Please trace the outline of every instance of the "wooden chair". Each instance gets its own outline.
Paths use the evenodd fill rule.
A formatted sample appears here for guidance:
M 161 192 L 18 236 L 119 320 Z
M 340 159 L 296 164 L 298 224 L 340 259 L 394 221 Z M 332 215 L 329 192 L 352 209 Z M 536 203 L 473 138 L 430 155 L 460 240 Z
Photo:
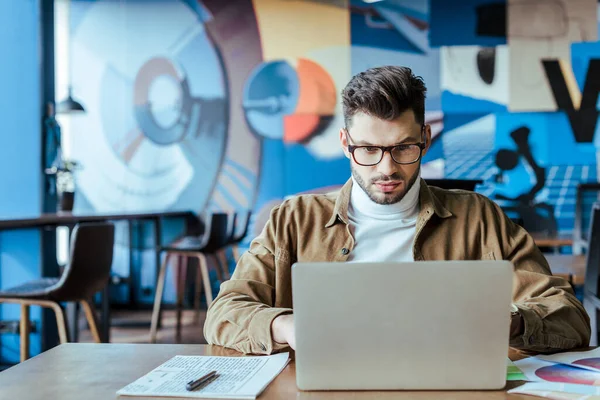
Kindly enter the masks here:
M 231 214 L 221 213 L 215 213 L 205 218 L 206 222 L 205 233 L 201 236 L 186 236 L 165 247 L 161 248 L 166 254 L 159 273 L 154 303 L 150 333 L 150 342 L 155 344 L 157 332 L 167 267 L 171 259 L 175 258 L 177 300 L 176 305 L 176 336 L 180 341 L 181 329 L 181 320 L 185 290 L 186 277 L 190 259 L 197 259 L 199 271 L 196 275 L 196 290 L 194 300 L 194 306 L 199 312 L 200 304 L 201 289 L 204 288 L 206 302 L 208 307 L 212 302 L 213 296 L 209 273 L 209 266 L 207 257 L 211 257 L 217 261 L 216 254 L 224 248 L 231 241 L 235 216 Z M 217 277 L 221 282 L 229 275 L 226 268 L 222 269 L 220 263 L 216 261 L 216 269 Z
M 250 223 L 252 215 L 252 211 L 247 211 L 245 214 L 237 213 L 234 226 L 234 231 L 231 239 L 228 245 L 232 250 L 233 257 L 236 264 L 239 260 L 240 256 L 239 247 L 240 242 L 248 235 Z M 223 249 L 222 254 L 225 255 L 225 251 Z
M 52 309 L 56 315 L 60 344 L 68 342 L 65 314 L 60 302 L 79 302 L 83 308 L 94 340 L 98 343 L 102 342 L 97 327 L 95 312 L 92 305 L 92 298 L 94 294 L 104 288 L 108 282 L 112 264 L 114 241 L 114 225 L 110 223 L 82 223 L 75 226 L 71 240 L 71 256 L 70 261 L 59 278 L 43 278 L 0 291 L 0 303 L 9 303 L 20 304 L 21 308 L 20 327 L 20 360 L 24 361 L 29 358 L 30 306 L 35 305 Z

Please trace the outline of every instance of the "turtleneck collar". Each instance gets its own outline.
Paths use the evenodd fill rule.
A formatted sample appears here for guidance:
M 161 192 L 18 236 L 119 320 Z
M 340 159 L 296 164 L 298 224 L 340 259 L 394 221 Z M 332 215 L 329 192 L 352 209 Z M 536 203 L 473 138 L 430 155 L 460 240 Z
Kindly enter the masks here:
M 419 171 L 419 175 L 411 188 L 406 194 L 402 200 L 396 203 L 386 205 L 378 204 L 371 200 L 365 192 L 355 180 L 352 176 L 353 183 L 350 196 L 350 210 L 354 213 L 363 214 L 367 216 L 392 216 L 399 217 L 404 219 L 414 217 L 416 217 L 419 211 L 419 196 L 421 183 Z

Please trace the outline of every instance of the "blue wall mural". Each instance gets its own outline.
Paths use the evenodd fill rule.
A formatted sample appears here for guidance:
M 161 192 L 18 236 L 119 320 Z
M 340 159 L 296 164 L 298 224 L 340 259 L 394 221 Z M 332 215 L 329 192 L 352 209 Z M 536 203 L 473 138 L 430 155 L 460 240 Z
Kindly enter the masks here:
M 443 46 L 441 59 L 442 107 L 445 122 L 443 138 L 446 176 L 454 178 L 482 179 L 486 182 L 479 190 L 496 201 L 509 213 L 520 218 L 529 231 L 555 229 L 567 233 L 573 229 L 576 185 L 580 182 L 597 180 L 597 147 L 593 144 L 597 115 L 596 107 L 598 91 L 594 79 L 587 75 L 588 65 L 592 65 L 598 44 L 596 12 L 598 5 L 595 1 L 545 3 L 539 10 L 529 9 L 526 3 L 509 1 L 504 3 L 485 1 L 460 1 L 460 7 L 454 7 L 441 1 L 431 1 L 431 42 Z M 492 17 L 499 21 L 506 20 L 506 29 L 502 32 L 482 29 L 483 21 Z M 441 17 L 449 21 L 464 18 L 465 24 L 458 24 L 454 36 Z M 473 126 L 472 117 L 462 115 L 467 111 L 479 113 L 479 124 L 486 120 L 488 125 Z M 559 27 L 550 27 L 555 18 Z M 546 22 L 536 26 L 542 16 Z M 467 23 L 465 18 L 474 19 L 475 23 Z M 463 117 L 464 123 L 453 123 Z M 451 130 L 448 121 L 454 124 Z
M 597 180 L 598 136 L 596 132 L 598 86 L 594 80 L 598 47 L 597 1 L 560 2 L 534 14 L 521 2 L 489 0 L 388 0 L 374 3 L 357 0 L 338 2 L 257 0 L 213 1 L 141 1 L 73 0 L 71 10 L 72 85 L 89 112 L 71 123 L 73 132 L 87 132 L 71 136 L 73 156 L 85 166 L 78 176 L 77 210 L 191 209 L 195 211 L 252 209 L 257 213 L 263 206 L 299 192 L 343 184 L 351 172 L 337 140 L 342 123 L 340 93 L 352 75 L 371 67 L 390 64 L 410 66 L 428 85 L 426 122 L 432 125 L 433 145 L 423 164 L 423 177 L 484 180 L 478 190 L 521 219 L 528 230 L 557 229 L 566 233 L 573 228 L 575 187 L 578 182 Z M 152 248 L 141 249 L 143 282 L 153 283 Z M 117 264 L 129 260 L 124 243 L 116 251 Z M 536 23 L 539 14 L 557 21 L 555 28 Z

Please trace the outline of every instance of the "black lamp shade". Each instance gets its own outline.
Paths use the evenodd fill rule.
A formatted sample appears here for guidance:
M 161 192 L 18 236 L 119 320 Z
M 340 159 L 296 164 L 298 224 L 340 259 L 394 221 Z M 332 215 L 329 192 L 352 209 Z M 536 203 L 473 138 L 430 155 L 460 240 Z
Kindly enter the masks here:
M 72 91 L 69 87 L 68 97 L 64 100 L 58 103 L 56 111 L 58 113 L 85 112 L 85 108 L 78 101 L 74 100 L 72 96 Z

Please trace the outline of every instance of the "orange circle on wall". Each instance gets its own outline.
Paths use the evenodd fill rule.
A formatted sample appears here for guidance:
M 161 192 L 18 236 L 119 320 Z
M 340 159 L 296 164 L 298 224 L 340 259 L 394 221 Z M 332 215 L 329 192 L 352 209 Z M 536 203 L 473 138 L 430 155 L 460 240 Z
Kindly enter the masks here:
M 297 104 L 294 113 L 284 116 L 284 133 L 283 138 L 285 142 L 301 142 L 306 140 L 313 135 L 323 121 L 331 119 L 334 115 L 336 103 L 336 89 L 334 81 L 326 70 L 317 63 L 304 58 L 297 59 L 296 71 L 299 83 L 299 95 Z

